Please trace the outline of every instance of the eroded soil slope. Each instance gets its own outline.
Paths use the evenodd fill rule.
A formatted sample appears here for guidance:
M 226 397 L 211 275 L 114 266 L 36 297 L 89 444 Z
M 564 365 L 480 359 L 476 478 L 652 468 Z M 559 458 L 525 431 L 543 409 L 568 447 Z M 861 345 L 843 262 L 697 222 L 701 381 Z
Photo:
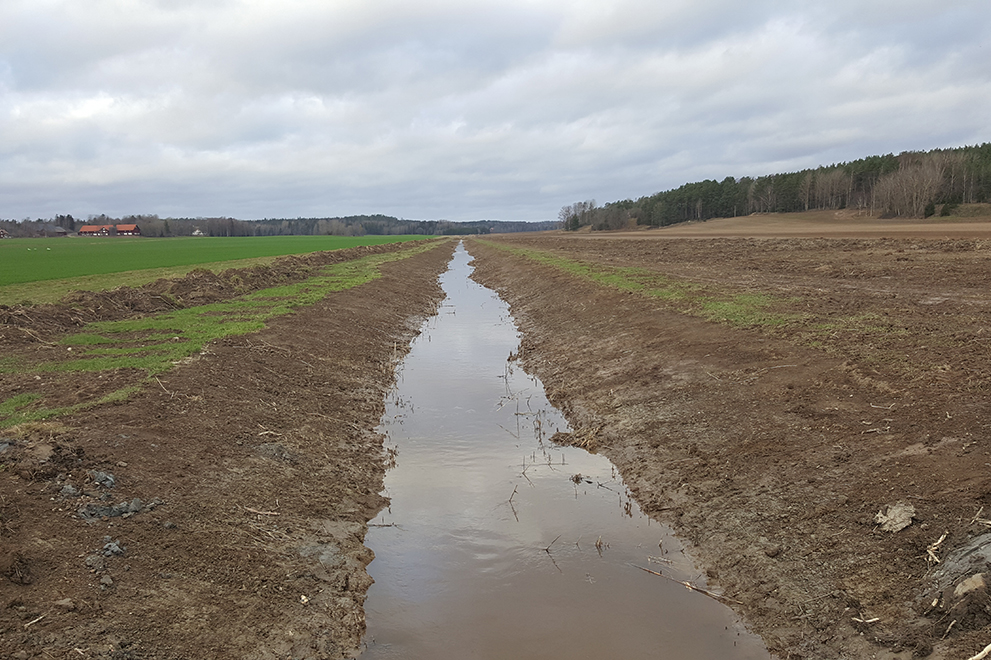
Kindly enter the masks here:
M 372 555 L 362 544 L 368 519 L 386 502 L 379 494 L 384 472 L 380 438 L 375 431 L 395 368 L 424 317 L 434 312 L 442 293 L 436 281 L 451 255 L 452 243 L 443 241 L 433 249 L 381 265 L 382 277 L 270 320 L 267 329 L 210 343 L 201 353 L 143 385 L 122 404 L 97 406 L 70 416 L 0 431 L 0 656 L 15 658 L 348 658 L 364 631 L 363 600 L 370 580 L 364 570 Z M 285 260 L 272 268 L 219 277 L 199 272 L 177 283 L 162 282 L 137 291 L 80 296 L 75 305 L 8 311 L 2 329 L 5 357 L 21 355 L 28 364 L 37 354 L 67 349 L 54 343 L 73 328 L 91 320 L 124 318 L 222 299 L 262 287 L 304 280 L 325 264 L 408 247 L 382 247 Z M 79 373 L 46 373 L 37 380 L 1 374 L 5 400 L 13 389 L 47 387 L 51 399 L 71 400 L 75 388 L 88 387 Z M 123 369 L 99 377 L 123 382 L 134 375 Z M 92 388 L 107 390 L 91 374 Z
M 991 515 L 991 309 L 991 244 L 977 240 L 743 239 L 598 240 L 549 233 L 470 241 L 478 281 L 499 291 L 521 325 L 525 366 L 543 380 L 552 402 L 563 409 L 576 431 L 568 441 L 602 451 L 616 464 L 648 514 L 673 524 L 690 542 L 709 575 L 781 658 L 896 657 L 969 657 L 991 642 L 991 602 L 982 581 L 991 567 L 988 534 Z

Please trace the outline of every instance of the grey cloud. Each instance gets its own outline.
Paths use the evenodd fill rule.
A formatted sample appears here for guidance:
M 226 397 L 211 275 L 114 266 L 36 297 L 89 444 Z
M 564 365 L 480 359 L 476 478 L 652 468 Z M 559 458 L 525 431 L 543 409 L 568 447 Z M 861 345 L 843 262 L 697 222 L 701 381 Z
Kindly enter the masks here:
M 106 1 L 36 3 L 12 0 L 0 8 L 0 216 L 139 212 L 250 217 L 383 212 L 409 217 L 548 219 L 573 199 L 635 197 L 701 178 L 763 174 L 886 152 L 986 141 L 982 111 L 991 97 L 991 78 L 981 56 L 990 31 L 983 2 L 822 2 L 657 0 L 502 2 L 480 0 L 293 2 L 258 0 L 121 3 Z

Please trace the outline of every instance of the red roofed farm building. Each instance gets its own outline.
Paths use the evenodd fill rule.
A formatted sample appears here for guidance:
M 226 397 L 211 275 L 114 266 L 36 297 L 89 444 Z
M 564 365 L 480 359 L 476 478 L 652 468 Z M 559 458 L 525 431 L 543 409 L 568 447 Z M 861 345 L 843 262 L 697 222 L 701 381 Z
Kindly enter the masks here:
M 119 224 L 117 225 L 84 225 L 78 231 L 79 236 L 141 236 L 140 228 L 135 224 Z
M 83 236 L 109 236 L 113 227 L 112 225 L 83 225 L 78 231 L 78 235 Z

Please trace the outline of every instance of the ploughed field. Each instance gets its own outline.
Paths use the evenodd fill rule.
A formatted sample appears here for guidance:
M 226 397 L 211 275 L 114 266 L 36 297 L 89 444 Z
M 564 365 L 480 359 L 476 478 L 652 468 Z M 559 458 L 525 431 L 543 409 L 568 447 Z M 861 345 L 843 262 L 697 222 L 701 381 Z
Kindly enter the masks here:
M 983 583 L 991 553 L 991 245 L 987 238 L 747 238 L 667 237 L 663 231 L 611 236 L 571 235 L 509 236 L 469 242 L 477 267 L 474 277 L 505 297 L 522 331 L 524 367 L 543 380 L 550 401 L 564 411 L 575 431 L 567 441 L 599 450 L 612 459 L 647 513 L 671 524 L 689 541 L 709 574 L 779 657 L 947 657 L 968 658 L 991 642 L 991 602 Z
M 479 281 L 504 296 L 523 334 L 521 358 L 574 429 L 557 440 L 602 452 L 617 466 L 645 512 L 679 530 L 717 588 L 779 657 L 970 657 L 991 642 L 991 609 L 982 579 L 991 558 L 991 444 L 989 440 L 991 242 L 983 236 L 878 238 L 719 238 L 696 231 L 690 238 L 645 231 L 634 235 L 511 235 L 467 240 Z M 4 657 L 187 658 L 345 658 L 360 642 L 370 552 L 363 545 L 368 522 L 387 501 L 381 494 L 385 458 L 377 428 L 398 360 L 442 296 L 436 278 L 445 269 L 455 243 L 438 241 L 363 248 L 285 258 L 266 266 L 154 282 L 138 288 L 76 295 L 57 305 L 0 308 L 0 650 Z

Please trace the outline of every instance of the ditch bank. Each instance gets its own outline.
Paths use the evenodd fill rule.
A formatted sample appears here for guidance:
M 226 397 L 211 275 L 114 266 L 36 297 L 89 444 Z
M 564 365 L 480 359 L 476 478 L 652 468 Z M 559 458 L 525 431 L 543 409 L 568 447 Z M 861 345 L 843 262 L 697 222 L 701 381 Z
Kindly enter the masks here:
M 218 340 L 116 405 L 100 405 L 77 414 L 0 430 L 0 651 L 4 657 L 185 658 L 349 658 L 364 632 L 363 601 L 370 581 L 364 569 L 372 556 L 363 543 L 368 521 L 387 501 L 380 495 L 384 470 L 381 437 L 376 431 L 398 360 L 442 296 L 436 277 L 446 268 L 454 243 L 442 242 L 433 249 L 380 265 L 382 276 L 271 320 L 263 331 Z M 72 310 L 47 310 L 37 328 L 24 319 L 3 326 L 8 356 L 33 333 L 38 338 L 24 350 L 43 351 L 72 320 Z M 107 302 L 88 306 L 84 321 L 100 319 L 100 306 L 115 320 L 125 314 L 109 293 L 94 297 Z M 1 374 L 5 399 L 12 381 Z M 59 373 L 44 379 L 59 388 Z M 168 287 L 193 287 L 189 280 Z
M 991 641 L 989 600 L 982 576 L 989 570 L 982 506 L 991 507 L 987 398 L 981 394 L 987 347 L 988 305 L 972 287 L 989 276 L 985 248 L 960 242 L 851 245 L 842 241 L 803 243 L 747 241 L 592 241 L 550 235 L 469 241 L 477 280 L 506 299 L 523 335 L 521 358 L 525 368 L 543 381 L 551 403 L 563 411 L 574 431 L 565 441 L 604 453 L 617 467 L 645 513 L 671 525 L 692 544 L 695 557 L 776 656 L 783 658 L 910 657 L 969 658 Z M 678 278 L 693 285 L 745 282 L 747 290 L 779 295 L 783 311 L 816 310 L 775 329 L 732 326 L 677 311 L 666 301 L 601 283 L 506 250 L 505 246 L 580 260 L 601 268 L 627 267 Z M 906 330 L 870 329 L 868 337 L 838 328 L 819 349 L 803 339 L 816 323 L 870 310 L 884 317 L 886 304 Z M 916 378 L 905 378 L 906 365 L 916 366 Z M 947 306 L 927 302 L 937 291 Z M 928 264 L 924 272 L 914 267 L 921 256 Z

